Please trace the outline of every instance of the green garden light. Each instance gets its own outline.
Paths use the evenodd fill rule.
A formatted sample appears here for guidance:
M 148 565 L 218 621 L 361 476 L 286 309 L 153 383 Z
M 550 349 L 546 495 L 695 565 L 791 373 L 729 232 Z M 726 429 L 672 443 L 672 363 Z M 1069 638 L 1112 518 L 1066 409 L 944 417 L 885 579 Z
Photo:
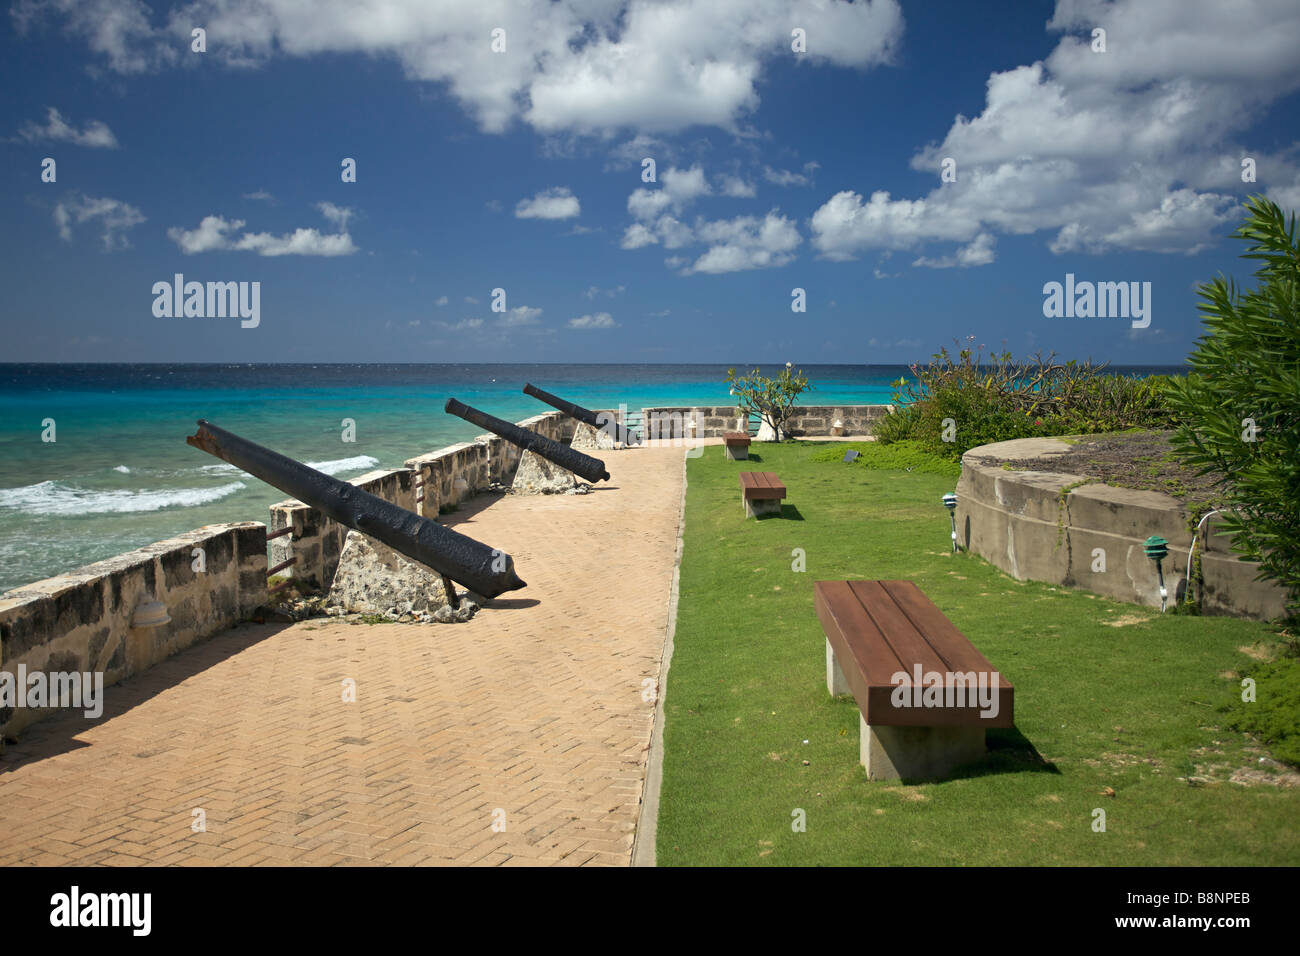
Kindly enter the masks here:
M 1143 545 L 1144 553 L 1156 563 L 1157 572 L 1159 581 L 1159 589 L 1162 613 L 1166 611 L 1167 592 L 1163 577 L 1161 562 L 1168 555 L 1168 541 L 1162 537 L 1155 534 L 1146 539 Z
M 951 526 L 952 551 L 955 553 L 958 551 L 957 532 L 955 521 L 955 511 L 958 499 L 956 494 L 951 492 L 944 495 L 942 499 L 943 504 L 950 514 Z

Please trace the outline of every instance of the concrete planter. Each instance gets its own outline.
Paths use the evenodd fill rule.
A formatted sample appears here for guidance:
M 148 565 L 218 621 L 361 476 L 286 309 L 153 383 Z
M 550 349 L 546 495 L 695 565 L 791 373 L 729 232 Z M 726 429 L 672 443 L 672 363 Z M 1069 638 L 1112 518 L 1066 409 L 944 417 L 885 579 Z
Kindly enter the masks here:
M 969 450 L 963 457 L 956 516 L 960 544 L 1016 578 L 1086 589 L 1115 599 L 1152 607 L 1160 607 L 1156 567 L 1141 548 L 1148 535 L 1166 537 L 1170 552 L 1162 564 L 1171 606 L 1185 596 L 1187 585 L 1187 558 L 1191 540 L 1186 509 L 1176 500 L 1161 493 L 1112 487 L 1083 474 L 1003 470 L 1000 460 L 1058 456 L 1070 448 L 1060 439 L 1034 438 L 995 443 Z M 1212 518 L 1196 551 L 1203 579 L 1200 596 L 1203 612 L 1271 621 L 1285 612 L 1285 591 L 1271 582 L 1255 580 L 1259 565 L 1238 559 L 1226 538 L 1214 534 L 1219 523 Z

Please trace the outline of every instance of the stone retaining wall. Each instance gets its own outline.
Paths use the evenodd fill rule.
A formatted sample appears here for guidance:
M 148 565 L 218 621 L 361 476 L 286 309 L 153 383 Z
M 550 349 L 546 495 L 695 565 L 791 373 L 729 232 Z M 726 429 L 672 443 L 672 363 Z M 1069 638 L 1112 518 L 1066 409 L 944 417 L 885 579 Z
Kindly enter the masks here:
M 453 508 L 496 483 L 509 486 L 522 455 L 518 448 L 498 435 L 484 434 L 471 441 L 452 445 L 406 460 L 404 468 L 371 472 L 353 479 L 349 482 L 387 501 L 424 516 L 436 518 L 443 508 Z M 297 561 L 281 574 L 299 581 L 312 590 L 326 590 L 333 578 L 348 529 L 305 504 L 291 499 L 271 505 L 271 533 L 290 526 L 292 533 L 269 541 L 271 567 L 293 557 Z M 576 423 L 562 412 L 554 411 L 527 418 L 515 424 L 565 444 L 572 438 Z
M 289 527 L 293 533 L 269 540 L 269 566 L 275 566 L 292 557 L 297 559 L 295 564 L 278 574 L 294 578 L 314 590 L 326 589 L 333 576 L 348 528 L 328 518 L 316 509 L 291 498 L 270 506 L 271 521 L 270 533 Z M 350 484 L 409 510 L 415 510 L 414 473 L 408 468 L 388 470 L 376 470 L 350 480 Z
M 0 599 L 0 669 L 15 675 L 21 663 L 28 672 L 103 672 L 105 686 L 142 671 L 185 648 L 222 631 L 245 618 L 266 600 L 267 543 L 265 525 L 255 522 L 211 525 L 5 593 Z M 11 736 L 50 713 L 50 709 L 0 708 L 0 734 Z M 164 603 L 172 620 L 168 624 L 146 629 L 130 627 L 133 614 L 140 603 L 153 600 Z M 202 549 L 202 570 L 197 570 L 199 558 L 194 549 Z
M 642 409 L 642 419 L 647 438 L 688 438 L 689 422 L 696 422 L 696 438 L 719 437 L 723 432 L 735 430 L 739 416 L 735 405 L 728 406 L 658 407 Z M 891 405 L 850 405 L 846 406 L 796 406 L 787 422 L 787 432 L 791 437 L 829 436 L 834 421 L 843 421 L 845 437 L 859 437 L 873 434 L 876 422 L 890 413 Z M 748 430 L 753 431 L 759 426 L 755 415 Z
M 404 463 L 422 482 L 423 499 L 416 510 L 423 515 L 436 517 L 443 507 L 453 507 L 488 488 L 490 483 L 508 486 L 513 479 L 522 454 L 518 447 L 491 433 L 478 436 L 471 442 L 452 445 L 408 460 Z M 561 412 L 553 411 L 527 418 L 516 423 L 520 427 L 565 444 L 572 440 L 578 422 Z
M 1083 588 L 1115 599 L 1153 607 L 1160 607 L 1156 566 L 1143 552 L 1143 542 L 1151 535 L 1160 535 L 1169 541 L 1169 554 L 1162 564 L 1170 605 L 1183 598 L 1187 587 L 1187 558 L 1191 539 L 1187 513 L 1178 501 L 1161 493 L 1111 487 L 1078 474 L 1006 470 L 998 463 L 981 462 L 980 458 L 1020 460 L 1063 453 L 1071 446 L 1057 439 L 1023 439 L 980 446 L 963 455 L 957 510 L 959 540 L 969 550 L 1017 578 Z M 1266 620 L 1280 616 L 1285 611 L 1285 592 L 1274 584 L 1255 580 L 1259 565 L 1240 560 L 1216 531 L 1221 526 L 1216 516 L 1207 521 L 1196 549 L 1204 582 L 1200 597 L 1203 611 Z

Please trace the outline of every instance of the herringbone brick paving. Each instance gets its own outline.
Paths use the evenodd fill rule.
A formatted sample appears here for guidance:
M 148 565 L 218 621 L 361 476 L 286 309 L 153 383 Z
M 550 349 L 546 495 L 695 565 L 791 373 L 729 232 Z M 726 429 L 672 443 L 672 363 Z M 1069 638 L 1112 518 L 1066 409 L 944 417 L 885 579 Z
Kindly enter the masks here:
M 675 554 L 683 469 L 681 448 L 647 448 L 605 454 L 613 479 L 587 496 L 478 498 L 447 523 L 512 555 L 528 588 L 502 596 L 462 625 L 356 625 L 329 619 L 236 627 L 106 691 L 105 714 L 95 722 L 71 712 L 35 724 L 0 760 L 0 864 L 65 865 L 628 865 L 630 859 L 656 702 L 643 700 L 643 680 L 657 687 Z M 356 681 L 356 703 L 343 702 L 344 679 Z M 206 830 L 194 831 L 194 810 L 203 810 Z

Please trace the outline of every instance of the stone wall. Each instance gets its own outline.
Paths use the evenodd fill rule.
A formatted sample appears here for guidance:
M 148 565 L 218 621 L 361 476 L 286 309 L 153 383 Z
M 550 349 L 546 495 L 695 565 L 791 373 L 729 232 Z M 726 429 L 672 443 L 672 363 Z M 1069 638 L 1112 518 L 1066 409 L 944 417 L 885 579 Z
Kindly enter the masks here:
M 484 434 L 471 441 L 452 445 L 406 460 L 404 468 L 370 472 L 349 482 L 370 493 L 420 515 L 436 518 L 443 508 L 453 508 L 496 483 L 509 486 L 522 455 L 518 448 L 498 435 Z M 291 499 L 271 505 L 271 533 L 289 527 L 292 533 L 269 541 L 271 567 L 295 557 L 295 564 L 280 573 L 299 581 L 312 590 L 325 590 L 331 584 L 348 529 L 305 504 Z M 570 441 L 577 423 L 557 410 L 532 417 L 515 424 L 562 443 Z
M 421 484 L 422 498 L 415 510 L 422 515 L 436 517 L 444 507 L 451 508 L 487 489 L 491 482 L 508 487 L 517 469 L 522 453 L 518 447 L 491 433 L 478 436 L 472 441 L 449 446 L 407 460 L 404 464 L 416 474 L 417 484 Z M 565 445 L 571 440 L 578 423 L 563 413 L 555 411 L 540 414 L 515 423 L 519 426 Z
M 866 436 L 874 434 L 876 423 L 891 413 L 892 405 L 856 405 L 852 406 L 797 406 L 792 417 L 787 422 L 786 429 L 792 437 L 813 436 L 826 436 L 831 434 L 831 427 L 836 420 L 843 421 L 845 436 Z
M 1159 608 L 1157 569 L 1141 547 L 1149 535 L 1162 535 L 1169 543 L 1169 553 L 1162 563 L 1170 607 L 1183 597 L 1187 587 L 1187 558 L 1191 540 L 1187 513 L 1177 500 L 1156 492 L 1118 488 L 1099 483 L 1079 484 L 1089 477 L 1063 473 L 1004 470 L 995 459 L 1024 459 L 1061 453 L 1070 447 L 1056 439 L 1020 439 L 973 448 L 963 456 L 957 511 L 959 541 L 969 550 L 1017 578 L 1082 588 L 1123 601 Z M 1241 560 L 1229 549 L 1227 538 L 1215 534 L 1220 525 L 1216 516 L 1207 521 L 1196 549 L 1204 582 L 1200 601 L 1205 612 L 1268 620 L 1283 614 L 1286 594 L 1276 585 L 1255 580 L 1259 565 Z M 1104 553 L 1104 571 L 1098 561 L 1095 548 Z
M 28 672 L 103 672 L 105 686 L 144 670 L 187 647 L 224 630 L 243 619 L 266 600 L 267 541 L 265 524 L 254 522 L 211 525 L 5 593 L 0 599 L 0 668 L 16 676 L 21 663 Z M 52 711 L 22 708 L 0 708 L 0 734 L 11 736 Z M 138 604 L 154 600 L 164 603 L 171 618 L 169 623 L 146 630 L 129 626 Z M 194 570 L 198 559 L 194 549 L 202 549 L 203 571 Z
M 297 560 L 292 567 L 277 573 L 294 578 L 314 590 L 327 588 L 333 576 L 348 528 L 327 517 L 318 510 L 290 498 L 270 506 L 270 534 L 287 527 L 292 529 L 292 533 L 268 541 L 270 566 L 274 567 L 293 557 Z M 351 480 L 350 484 L 409 510 L 416 510 L 416 492 L 413 472 L 408 468 L 372 471 Z
M 735 430 L 739 416 L 735 404 L 726 406 L 658 407 L 642 409 L 642 420 L 646 438 L 688 438 L 690 421 L 696 422 L 696 438 L 719 437 L 723 432 Z M 795 406 L 787 423 L 787 431 L 792 437 L 829 436 L 834 421 L 843 421 L 845 437 L 859 437 L 873 434 L 876 422 L 890 413 L 890 405 L 849 405 L 845 406 Z M 751 417 L 749 430 L 752 434 L 759 426 L 757 415 Z

